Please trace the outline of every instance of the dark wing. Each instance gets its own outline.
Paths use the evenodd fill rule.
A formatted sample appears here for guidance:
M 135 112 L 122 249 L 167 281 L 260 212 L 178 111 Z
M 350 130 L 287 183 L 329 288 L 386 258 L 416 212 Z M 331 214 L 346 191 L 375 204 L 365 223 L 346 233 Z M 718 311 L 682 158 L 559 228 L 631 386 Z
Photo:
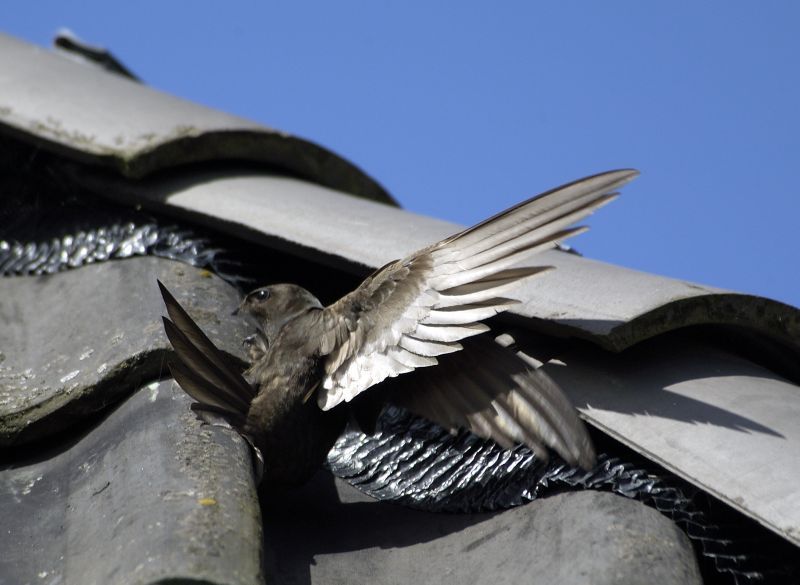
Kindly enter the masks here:
M 365 390 L 387 378 L 437 363 L 437 356 L 461 350 L 460 340 L 488 330 L 482 321 L 519 303 L 504 296 L 515 289 L 521 279 L 548 270 L 548 266 L 518 266 L 520 261 L 586 229 L 568 227 L 616 197 L 615 190 L 639 174 L 631 169 L 604 173 L 577 181 L 535 197 L 404 259 L 390 263 L 370 276 L 354 291 L 325 309 L 319 317 L 319 335 L 311 341 L 326 358 L 323 384 L 318 396 L 320 407 L 328 410 L 343 401 L 349 401 Z
M 396 402 L 450 430 L 465 428 L 479 436 L 492 439 L 508 450 L 518 443 L 526 444 L 540 457 L 547 459 L 546 445 L 554 449 L 569 463 L 589 470 L 595 463 L 595 454 L 588 432 L 569 401 L 554 381 L 542 369 L 532 369 L 512 350 L 502 346 L 486 335 L 464 341 L 464 350 L 441 358 L 438 367 L 419 370 L 414 376 L 402 377 L 392 381 L 392 395 Z M 413 388 L 404 388 L 407 378 L 413 378 Z
M 193 410 L 211 412 L 221 416 L 238 429 L 242 429 L 252 400 L 256 393 L 255 389 L 247 382 L 230 361 L 208 338 L 159 280 L 158 284 L 170 318 L 163 318 L 165 331 L 175 351 L 176 361 L 168 363 L 171 373 L 184 391 L 197 401 Z

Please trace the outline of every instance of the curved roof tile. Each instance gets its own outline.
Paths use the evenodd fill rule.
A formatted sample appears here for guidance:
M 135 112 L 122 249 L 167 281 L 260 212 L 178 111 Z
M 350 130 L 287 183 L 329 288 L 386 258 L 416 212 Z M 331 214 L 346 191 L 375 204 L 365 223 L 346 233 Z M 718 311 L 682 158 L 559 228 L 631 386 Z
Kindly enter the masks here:
M 131 80 L 0 34 L 0 127 L 25 140 L 31 140 L 77 161 L 113 167 L 125 176 L 136 178 L 183 164 L 219 160 L 240 160 L 266 164 L 330 187 L 386 203 L 395 203 L 377 182 L 351 163 L 319 145 L 235 116 L 169 95 Z
M 234 308 L 239 302 L 234 288 L 209 273 L 173 261 L 155 258 L 135 258 L 120 262 L 104 262 L 53 275 L 0 278 L 0 315 L 8 316 L 0 333 L 0 447 L 33 441 L 84 421 L 87 414 L 100 411 L 135 390 L 143 380 L 162 377 L 166 371 L 165 356 L 169 347 L 160 322 L 163 307 L 156 284 L 158 278 L 176 292 L 202 326 L 228 343 L 222 347 L 231 355 L 243 357 L 239 341 L 249 333 L 246 324 L 235 320 L 220 320 L 216 314 L 220 306 Z
M 112 182 L 83 175 L 79 178 L 101 195 L 114 197 L 193 219 L 255 242 L 361 275 L 460 230 L 462 226 L 361 199 L 297 179 L 244 170 L 239 171 L 203 171 L 140 183 Z M 643 340 L 679 328 L 696 325 L 735 325 L 772 338 L 795 352 L 800 352 L 800 310 L 780 302 L 641 272 L 558 251 L 541 253 L 537 261 L 558 267 L 544 277 L 529 279 L 519 294 L 526 303 L 512 312 L 535 320 L 549 333 L 581 337 L 618 352 Z
M 553 361 L 544 367 L 593 425 L 730 505 L 755 519 L 800 546 L 800 495 L 796 487 L 798 479 L 797 459 L 800 442 L 800 394 L 797 386 L 764 367 L 686 333 L 680 333 L 653 339 L 617 356 L 590 346 L 572 348 L 559 357 L 568 367 Z
M 11 464 L 0 465 L 0 547 L 0 572 L 2 583 L 137 583 L 144 585 L 187 583 L 258 585 L 264 583 L 261 564 L 262 532 L 259 504 L 255 494 L 248 447 L 238 434 L 228 429 L 203 424 L 189 409 L 191 399 L 170 380 L 146 385 L 95 426 L 33 450 L 15 450 Z

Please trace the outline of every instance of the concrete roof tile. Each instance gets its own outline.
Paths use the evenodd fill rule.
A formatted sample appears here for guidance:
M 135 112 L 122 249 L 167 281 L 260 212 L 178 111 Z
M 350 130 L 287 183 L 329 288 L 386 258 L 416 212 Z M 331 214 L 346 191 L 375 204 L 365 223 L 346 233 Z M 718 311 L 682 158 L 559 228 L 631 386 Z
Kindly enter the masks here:
M 11 464 L 6 457 L 0 467 L 0 575 L 3 583 L 89 583 L 150 585 L 181 582 L 238 585 L 258 585 L 263 583 L 261 564 L 262 534 L 259 504 L 255 495 L 248 446 L 233 430 L 203 425 L 189 409 L 190 399 L 172 381 L 148 383 L 93 428 L 34 450 L 17 449 Z
M 94 179 L 83 175 L 82 180 L 99 194 L 150 207 L 211 226 L 257 243 L 361 275 L 461 230 L 463 226 L 415 214 L 407 211 L 358 198 L 298 179 L 242 170 L 238 171 L 205 171 L 135 184 Z M 776 301 L 641 272 L 558 251 L 548 251 L 538 256 L 535 263 L 552 265 L 558 268 L 542 277 L 529 279 L 518 295 L 525 303 L 511 312 L 536 320 L 538 326 L 551 333 L 583 337 L 616 352 L 644 340 L 675 329 L 695 325 L 735 325 L 772 338 L 800 353 L 800 310 Z
M 561 386 L 590 423 L 666 468 L 770 528 L 800 546 L 800 468 L 797 463 L 800 446 L 800 393 L 796 384 L 749 360 L 684 333 L 654 339 L 617 356 L 588 346 L 574 348 L 559 357 L 567 366 L 549 362 L 544 368 Z
M 209 273 L 172 261 L 154 258 L 136 258 L 123 262 L 104 262 L 50 276 L 0 278 L 0 315 L 6 316 L 0 332 L 0 447 L 32 441 L 82 422 L 87 415 L 101 410 L 130 393 L 144 380 L 157 378 L 165 372 L 165 355 L 169 346 L 161 326 L 162 303 L 156 284 L 157 277 L 175 291 L 204 327 L 224 341 L 222 348 L 232 355 L 243 358 L 240 342 L 249 332 L 244 323 L 234 320 L 219 320 L 216 313 L 221 304 L 233 308 L 239 303 L 236 290 Z
M 0 35 L 0 131 L 34 142 L 80 162 L 109 166 L 129 177 L 141 177 L 156 171 L 188 163 L 221 160 L 249 161 L 280 169 L 360 196 L 391 203 L 392 199 L 380 185 L 350 162 L 313 143 L 241 118 L 166 94 L 124 77 L 69 59 L 63 55 L 34 46 L 6 35 Z

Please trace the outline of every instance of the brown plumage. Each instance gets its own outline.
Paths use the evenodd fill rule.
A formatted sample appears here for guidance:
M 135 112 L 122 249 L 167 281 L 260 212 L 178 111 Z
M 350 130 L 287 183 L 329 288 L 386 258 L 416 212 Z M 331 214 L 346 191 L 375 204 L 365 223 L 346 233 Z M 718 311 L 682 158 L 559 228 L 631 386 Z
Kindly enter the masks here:
M 196 408 L 222 415 L 264 455 L 265 480 L 272 485 L 302 482 L 319 466 L 346 423 L 349 404 L 360 421 L 374 406 L 375 398 L 390 399 L 452 430 L 460 426 L 509 448 L 523 442 L 544 458 L 547 446 L 557 451 L 568 463 L 586 468 L 594 464 L 594 450 L 582 422 L 560 389 L 543 372 L 529 368 L 524 361 L 486 335 L 472 337 L 490 329 L 482 321 L 518 303 L 507 297 L 523 278 L 545 272 L 550 266 L 519 266 L 528 257 L 584 230 L 568 227 L 617 196 L 613 191 L 636 177 L 636 171 L 624 170 L 594 175 L 540 195 L 372 273 L 356 290 L 326 308 L 307 290 L 291 284 L 273 285 L 248 293 L 238 309 L 256 318 L 260 331 L 246 341 L 253 363 L 243 378 L 203 334 L 162 285 L 162 292 L 171 319 L 164 324 L 179 361 L 170 367 L 178 383 L 200 403 Z M 416 370 L 414 377 L 402 375 Z

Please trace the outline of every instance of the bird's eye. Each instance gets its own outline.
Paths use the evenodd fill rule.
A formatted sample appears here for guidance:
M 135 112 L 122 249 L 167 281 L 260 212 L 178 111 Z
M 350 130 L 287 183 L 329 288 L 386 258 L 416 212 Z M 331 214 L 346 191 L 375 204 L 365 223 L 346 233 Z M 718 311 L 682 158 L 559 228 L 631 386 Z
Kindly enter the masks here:
M 270 295 L 269 290 L 265 289 L 261 289 L 254 293 L 254 298 L 259 301 L 264 301 L 268 299 Z

